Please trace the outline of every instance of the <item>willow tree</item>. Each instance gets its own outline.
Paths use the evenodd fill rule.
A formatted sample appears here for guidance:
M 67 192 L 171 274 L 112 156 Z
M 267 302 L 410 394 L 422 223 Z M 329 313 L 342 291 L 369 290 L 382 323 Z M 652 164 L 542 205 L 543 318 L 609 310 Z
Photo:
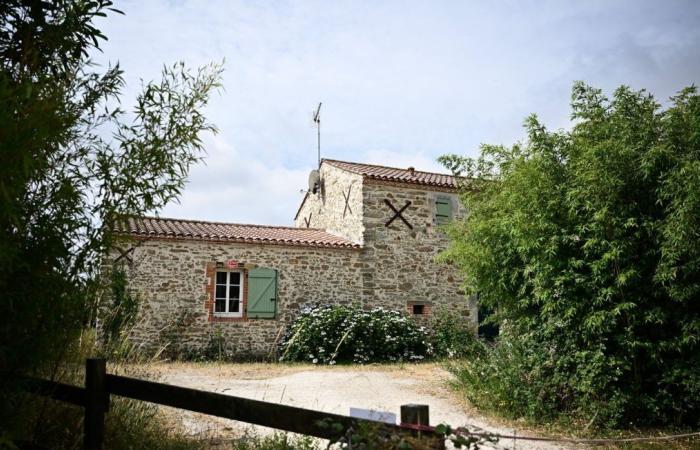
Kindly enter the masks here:
M 13 373 L 27 373 L 57 362 L 81 328 L 90 321 L 93 298 L 90 287 L 101 255 L 110 243 L 109 222 L 123 216 L 155 211 L 180 195 L 190 166 L 203 156 L 202 132 L 216 131 L 202 113 L 211 93 L 219 86 L 221 68 L 214 64 L 192 72 L 179 63 L 165 68 L 161 80 L 145 84 L 132 110 L 120 109 L 120 93 L 125 83 L 119 65 L 101 69 L 91 63 L 89 56 L 105 38 L 96 25 L 96 20 L 116 11 L 110 1 L 59 1 L 9 0 L 0 2 L 0 317 L 0 360 L 2 412 L 11 412 Z

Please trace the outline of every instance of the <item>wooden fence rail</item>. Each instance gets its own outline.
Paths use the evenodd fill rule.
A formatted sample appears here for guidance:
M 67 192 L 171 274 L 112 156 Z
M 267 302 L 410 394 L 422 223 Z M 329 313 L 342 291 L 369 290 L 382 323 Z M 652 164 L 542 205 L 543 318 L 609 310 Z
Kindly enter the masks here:
M 35 378 L 25 377 L 22 381 L 22 385 L 24 389 L 35 394 L 51 398 L 81 407 L 85 405 L 85 389 L 77 386 Z
M 104 359 L 87 359 L 86 364 L 85 388 L 36 378 L 27 378 L 25 384 L 27 391 L 85 408 L 84 435 L 84 448 L 90 450 L 103 448 L 105 414 L 109 411 L 110 395 L 114 395 L 187 410 L 272 428 L 327 439 L 336 439 L 342 436 L 346 430 L 362 423 L 383 427 L 390 432 L 406 432 L 405 427 L 335 414 L 187 388 L 106 373 L 106 363 Z M 401 410 L 402 425 L 428 426 L 429 422 L 427 405 L 402 405 Z M 430 430 L 421 433 L 431 434 Z
M 117 395 L 215 416 L 312 436 L 329 439 L 338 437 L 338 433 L 327 427 L 318 426 L 318 422 L 325 420 L 341 424 L 344 430 L 356 424 L 357 420 L 350 417 L 301 408 L 192 389 L 113 375 L 107 375 L 109 392 Z

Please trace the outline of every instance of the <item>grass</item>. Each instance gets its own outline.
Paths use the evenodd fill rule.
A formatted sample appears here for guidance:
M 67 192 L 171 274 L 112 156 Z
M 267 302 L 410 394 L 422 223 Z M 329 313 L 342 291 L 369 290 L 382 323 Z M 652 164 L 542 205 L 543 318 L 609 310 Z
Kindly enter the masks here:
M 619 450 L 677 450 L 700 449 L 700 438 L 685 438 L 670 441 L 642 442 L 602 445 L 598 448 L 602 449 Z M 637 432 L 631 431 L 620 433 L 612 433 L 605 437 L 611 439 L 658 435 L 677 434 L 683 433 L 682 431 L 664 430 L 641 430 Z
M 700 431 L 684 428 L 634 428 L 623 430 L 614 430 L 591 427 L 585 420 L 574 420 L 564 417 L 554 420 L 537 422 L 523 418 L 515 418 L 496 407 L 476 407 L 469 399 L 465 391 L 465 387 L 456 375 L 447 383 L 453 395 L 454 401 L 460 404 L 463 409 L 474 415 L 484 416 L 487 420 L 495 425 L 513 430 L 518 430 L 518 434 L 558 438 L 603 439 L 619 439 L 675 435 Z M 700 449 L 700 437 L 694 437 L 667 441 L 599 444 L 595 448 L 615 450 L 667 449 L 675 450 Z M 454 375 L 456 368 L 462 363 L 458 360 L 443 362 L 443 367 Z M 488 399 L 488 393 L 480 392 L 477 397 L 482 403 Z
M 207 362 L 168 362 L 160 361 L 136 366 L 142 368 L 148 373 L 156 376 L 166 383 L 207 390 L 215 390 L 220 393 L 223 387 L 228 387 L 225 380 L 262 380 L 309 371 L 318 373 L 349 372 L 360 374 L 378 371 L 397 377 L 409 377 L 426 381 L 420 385 L 428 389 L 436 385 L 436 370 L 444 374 L 438 363 L 406 364 L 388 364 L 325 366 L 301 363 L 229 363 Z M 231 440 L 236 437 L 244 425 L 213 417 L 169 408 L 163 408 L 163 413 L 171 424 L 176 425 L 184 423 L 194 432 L 213 435 L 218 441 Z M 273 388 L 268 392 L 264 380 L 261 389 L 265 390 L 262 400 L 276 402 L 281 400 L 280 393 Z M 282 396 L 286 393 L 282 389 Z M 275 390 L 276 394 L 269 394 Z
M 12 423 L 2 424 L 0 435 L 0 448 L 4 448 L 2 442 L 20 442 L 24 446 L 34 446 L 42 448 L 82 449 L 84 409 L 44 397 L 19 392 L 14 394 L 12 400 L 15 412 Z M 109 411 L 106 415 L 104 448 L 109 449 L 132 449 L 143 448 L 159 450 L 172 450 L 205 448 L 201 443 L 183 436 L 179 429 L 173 427 L 165 421 L 157 406 L 147 403 L 112 396 Z M 84 385 L 84 360 L 95 355 L 94 337 L 91 331 L 87 331 L 66 353 L 60 365 L 52 370 L 39 373 L 40 377 L 78 386 Z M 110 365 L 108 370 L 112 373 L 117 373 L 142 378 L 150 378 L 156 376 L 143 366 L 132 365 L 128 368 L 118 365 Z
M 309 370 L 318 371 L 346 371 L 363 372 L 380 371 L 384 372 L 408 374 L 415 377 L 428 379 L 434 376 L 434 370 L 444 365 L 439 362 L 401 363 L 365 364 L 363 365 L 355 364 L 317 365 L 308 363 L 288 362 L 274 362 L 270 363 L 252 362 L 237 363 L 210 361 L 206 362 L 158 361 L 152 361 L 133 365 L 157 374 L 172 372 L 184 373 L 191 372 L 204 375 L 233 376 L 239 379 L 260 379 L 296 373 Z M 128 369 L 132 364 L 124 364 L 123 367 Z
M 214 429 L 186 436 L 181 424 L 183 412 L 142 402 L 113 398 L 111 409 L 107 415 L 105 448 L 135 448 L 171 450 L 179 449 L 230 448 L 236 450 L 314 450 L 320 448 L 317 440 L 306 437 L 295 437 L 282 433 L 261 435 L 250 432 L 237 436 L 233 433 L 217 433 L 225 430 L 229 425 L 223 422 L 215 423 Z M 436 382 L 436 372 L 450 365 L 440 362 L 322 366 L 305 363 L 240 363 L 143 361 L 139 363 L 110 363 L 107 371 L 139 378 L 157 380 L 174 373 L 256 380 L 306 371 L 343 371 L 364 372 L 379 371 L 424 380 L 427 384 Z M 25 425 L 19 439 L 40 443 L 47 448 L 79 449 L 82 445 L 82 409 L 42 398 L 27 396 L 18 410 L 17 420 Z M 506 420 L 493 411 L 487 411 L 487 417 L 495 424 L 505 427 L 519 429 L 518 434 L 532 434 L 556 437 L 619 438 L 672 434 L 680 430 L 632 430 L 602 432 L 588 429 L 581 422 L 534 424 L 519 420 Z M 675 450 L 700 448 L 700 438 L 654 443 L 636 443 L 601 446 L 596 448 L 633 450 L 642 449 L 670 449 Z M 83 360 L 89 354 L 90 342 L 87 338 L 85 344 L 64 366 L 59 377 L 61 381 L 82 385 Z M 461 408 L 483 416 L 483 411 L 476 410 L 464 397 L 457 384 L 452 383 L 451 400 Z
M 249 431 L 241 437 L 238 429 L 232 429 L 231 422 L 223 419 L 211 421 L 214 425 L 210 428 L 187 430 L 183 427 L 183 417 L 191 413 L 198 422 L 197 414 L 142 402 L 113 396 L 105 425 L 105 449 L 123 449 L 138 448 L 164 450 L 210 448 L 256 449 L 309 450 L 317 448 L 315 439 L 303 437 L 291 437 L 285 434 L 261 435 Z M 140 358 L 127 352 L 128 359 L 108 358 L 108 373 L 162 382 L 171 373 L 187 374 L 245 379 L 260 379 L 311 370 L 318 371 L 369 371 L 378 370 L 395 373 L 410 372 L 414 375 L 430 379 L 436 364 L 385 364 L 321 366 L 303 363 L 273 363 L 167 362 Z M 79 449 L 82 445 L 84 409 L 34 395 L 18 394 L 16 413 L 13 424 L 4 424 L 0 433 L 0 449 L 4 443 L 18 442 L 48 448 Z M 79 386 L 84 384 L 84 362 L 86 358 L 97 356 L 94 333 L 89 329 L 72 347 L 55 371 L 45 372 L 39 376 Z M 205 415 L 206 419 L 217 419 Z

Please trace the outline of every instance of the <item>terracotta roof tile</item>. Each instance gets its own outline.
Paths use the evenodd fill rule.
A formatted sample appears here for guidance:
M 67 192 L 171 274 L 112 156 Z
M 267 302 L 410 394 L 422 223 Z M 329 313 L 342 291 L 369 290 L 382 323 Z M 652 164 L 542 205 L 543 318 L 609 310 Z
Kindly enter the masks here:
M 451 175 L 420 171 L 410 168 L 403 169 L 377 165 L 357 163 L 327 159 L 322 160 L 331 165 L 363 176 L 370 179 L 403 183 L 423 185 L 454 189 L 458 189 L 457 178 Z
M 119 222 L 115 228 L 117 234 L 141 237 L 211 241 L 221 241 L 319 247 L 344 248 L 360 248 L 360 245 L 341 237 L 331 234 L 319 229 L 224 223 L 203 221 L 148 217 L 129 218 Z

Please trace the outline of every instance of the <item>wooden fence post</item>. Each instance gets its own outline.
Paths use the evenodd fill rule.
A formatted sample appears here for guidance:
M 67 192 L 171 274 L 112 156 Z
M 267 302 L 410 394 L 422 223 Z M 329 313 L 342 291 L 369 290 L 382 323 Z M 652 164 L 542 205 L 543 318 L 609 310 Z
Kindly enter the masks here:
M 106 389 L 105 379 L 106 371 L 106 363 L 105 359 L 99 358 L 91 358 L 86 360 L 85 386 L 86 390 L 85 415 L 84 422 L 84 448 L 87 450 L 101 450 L 103 446 L 104 432 L 104 424 L 105 414 L 108 409 L 109 401 L 109 395 Z
M 401 405 L 401 424 L 429 426 L 429 405 L 413 404 Z
M 430 425 L 429 412 L 429 405 L 413 404 L 401 405 L 401 425 L 409 425 L 428 426 Z M 431 445 L 436 449 L 442 450 L 445 448 L 444 439 L 438 437 Z M 413 434 L 420 437 L 422 434 L 420 430 L 414 430 Z
M 429 406 L 420 404 L 407 404 L 401 406 L 401 425 L 408 425 L 429 426 Z M 422 434 L 420 430 L 414 430 L 413 434 L 420 437 Z

